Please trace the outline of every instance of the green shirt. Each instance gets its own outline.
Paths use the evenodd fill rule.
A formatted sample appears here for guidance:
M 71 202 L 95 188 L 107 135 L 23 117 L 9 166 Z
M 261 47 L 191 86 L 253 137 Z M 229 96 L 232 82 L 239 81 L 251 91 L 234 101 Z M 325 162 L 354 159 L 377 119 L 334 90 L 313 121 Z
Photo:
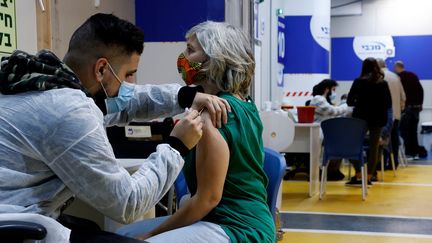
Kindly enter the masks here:
M 220 225 L 233 242 L 275 242 L 275 229 L 274 222 L 267 204 L 267 194 L 266 189 L 268 180 L 263 169 L 264 153 L 262 138 L 262 125 L 257 108 L 253 102 L 248 102 L 242 101 L 227 93 L 220 93 L 219 97 L 226 99 L 230 105 L 232 110 L 228 117 L 228 123 L 219 130 L 229 146 L 230 153 L 229 166 L 225 181 L 222 198 L 220 202 L 203 220 Z M 195 158 L 195 150 L 186 159 L 184 170 L 185 177 L 190 191 L 193 196 L 196 193 L 197 185 Z

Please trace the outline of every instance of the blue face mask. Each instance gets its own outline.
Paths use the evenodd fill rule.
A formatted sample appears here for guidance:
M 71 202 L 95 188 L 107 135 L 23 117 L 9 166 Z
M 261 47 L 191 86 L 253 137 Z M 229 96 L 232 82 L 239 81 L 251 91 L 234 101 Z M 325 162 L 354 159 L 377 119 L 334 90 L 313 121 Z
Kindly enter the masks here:
M 127 82 L 125 81 L 121 82 L 118 76 L 117 76 L 109 63 L 108 62 L 108 66 L 113 74 L 117 80 L 121 84 L 118 93 L 119 94 L 115 97 L 108 97 L 106 90 L 101 82 L 102 87 L 106 95 L 105 104 L 106 104 L 107 114 L 115 113 L 120 112 L 126 109 L 127 105 L 132 98 L 133 98 L 135 87 L 135 85 Z
M 115 97 L 108 97 L 105 101 L 107 112 L 107 114 L 120 112 L 126 109 L 127 105 L 131 99 L 132 99 L 134 94 L 135 86 L 134 84 L 131 84 L 125 81 L 123 81 L 119 89 L 118 95 Z
M 332 102 L 336 100 L 336 92 L 331 92 L 333 93 L 329 96 L 330 100 L 331 102 L 332 100 Z

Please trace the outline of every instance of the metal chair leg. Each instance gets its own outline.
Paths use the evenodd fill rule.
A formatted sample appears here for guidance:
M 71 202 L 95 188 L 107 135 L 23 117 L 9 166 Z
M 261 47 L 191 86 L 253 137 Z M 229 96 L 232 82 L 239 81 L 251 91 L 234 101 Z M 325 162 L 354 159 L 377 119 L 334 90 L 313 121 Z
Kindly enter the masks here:
M 400 157 L 399 161 L 401 161 L 404 167 L 408 167 L 408 162 L 406 158 L 405 152 L 405 148 L 402 141 L 401 142 L 399 148 L 399 159 Z
M 398 176 L 396 174 L 396 168 L 394 158 L 393 152 L 390 153 L 390 158 L 391 162 L 394 175 L 394 177 Z
M 365 167 L 363 166 L 361 167 L 362 181 L 362 200 L 365 200 L 366 198 L 367 182 L 367 178 L 365 176 Z
M 325 193 L 325 190 L 327 178 L 327 175 L 328 161 L 327 164 L 321 168 L 322 172 L 321 177 L 320 194 L 319 198 L 321 201 Z
M 348 180 L 351 180 L 351 173 L 352 165 L 350 161 L 348 161 L 348 169 L 349 167 L 348 176 Z
M 381 182 L 385 181 L 384 180 L 384 156 L 382 152 L 380 157 L 381 163 Z
M 366 188 L 365 186 L 366 195 L 368 195 L 368 183 L 367 185 L 368 179 L 368 166 L 366 162 L 364 165 L 364 177 L 366 178 L 365 182 Z

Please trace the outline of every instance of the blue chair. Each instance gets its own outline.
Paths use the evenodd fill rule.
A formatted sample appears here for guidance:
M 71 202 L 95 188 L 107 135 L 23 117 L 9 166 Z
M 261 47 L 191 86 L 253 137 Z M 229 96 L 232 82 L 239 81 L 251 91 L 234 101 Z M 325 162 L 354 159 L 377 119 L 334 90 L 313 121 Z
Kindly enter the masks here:
M 327 180 L 327 173 L 328 163 L 330 160 L 349 159 L 361 161 L 362 183 L 362 199 L 365 200 L 367 193 L 367 165 L 365 162 L 363 154 L 363 143 L 367 128 L 367 124 L 364 120 L 353 118 L 335 118 L 322 121 L 321 126 L 324 137 L 324 151 L 322 165 L 322 172 L 320 190 L 320 199 L 322 199 L 325 192 L 325 188 Z
M 274 150 L 267 148 L 265 148 L 264 170 L 269 180 L 267 188 L 267 201 L 274 220 L 276 220 L 276 205 L 279 188 L 286 170 L 286 163 L 285 159 L 281 154 Z
M 181 198 L 185 195 L 189 193 L 185 177 L 183 171 L 180 171 L 180 172 L 174 184 L 174 186 L 176 194 L 176 202 L 177 208 L 179 207 Z

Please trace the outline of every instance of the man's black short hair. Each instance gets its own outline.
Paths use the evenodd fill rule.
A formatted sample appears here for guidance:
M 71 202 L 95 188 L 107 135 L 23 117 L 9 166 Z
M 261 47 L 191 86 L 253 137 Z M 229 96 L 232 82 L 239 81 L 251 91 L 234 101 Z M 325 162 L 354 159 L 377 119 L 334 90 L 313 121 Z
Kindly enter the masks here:
M 65 59 L 75 58 L 76 59 L 81 59 L 86 58 L 89 62 L 101 57 L 106 57 L 108 58 L 122 56 L 129 56 L 134 53 L 141 54 L 143 50 L 144 36 L 143 32 L 133 24 L 125 20 L 120 19 L 112 14 L 107 14 L 99 13 L 92 16 L 83 23 L 73 34 L 70 41 L 68 52 L 66 55 Z M 75 62 L 79 60 L 70 60 L 69 61 Z

